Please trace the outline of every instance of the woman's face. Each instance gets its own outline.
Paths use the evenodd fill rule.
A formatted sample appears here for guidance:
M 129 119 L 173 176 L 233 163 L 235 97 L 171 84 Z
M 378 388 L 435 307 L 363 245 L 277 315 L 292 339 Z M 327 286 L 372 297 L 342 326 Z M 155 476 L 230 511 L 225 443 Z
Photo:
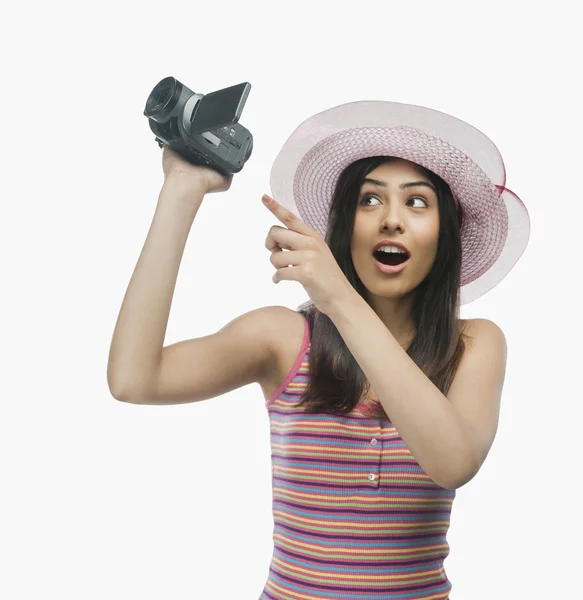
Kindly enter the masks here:
M 359 193 L 351 242 L 351 255 L 356 272 L 371 296 L 386 298 L 398 298 L 406 296 L 422 282 L 431 270 L 437 253 L 439 226 L 438 200 L 433 184 L 418 171 L 414 163 L 401 159 L 378 166 L 367 175 Z M 397 241 L 405 245 L 411 255 L 402 271 L 392 274 L 383 273 L 376 264 L 373 254 L 374 245 L 384 240 Z M 428 185 L 408 185 L 415 182 L 422 182 Z

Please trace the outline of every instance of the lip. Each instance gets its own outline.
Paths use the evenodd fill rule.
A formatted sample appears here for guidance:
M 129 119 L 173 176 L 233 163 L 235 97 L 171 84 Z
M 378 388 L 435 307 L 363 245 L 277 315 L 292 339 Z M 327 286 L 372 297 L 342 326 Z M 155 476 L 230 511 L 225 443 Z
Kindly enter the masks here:
M 374 262 L 380 271 L 385 274 L 395 274 L 401 272 L 406 266 L 410 262 L 410 257 L 402 263 L 398 265 L 386 265 L 378 261 L 373 257 Z

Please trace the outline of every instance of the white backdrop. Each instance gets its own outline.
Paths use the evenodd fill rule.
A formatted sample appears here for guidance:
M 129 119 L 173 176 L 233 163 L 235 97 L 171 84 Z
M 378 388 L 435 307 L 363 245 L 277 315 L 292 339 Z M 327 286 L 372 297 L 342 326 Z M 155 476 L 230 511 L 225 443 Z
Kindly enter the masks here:
M 509 276 L 490 293 L 462 309 L 462 318 L 483 317 L 495 321 L 507 335 L 509 355 L 499 427 L 492 450 L 478 475 L 456 493 L 448 539 L 452 550 L 444 565 L 453 586 L 451 600 L 576 598 L 581 560 L 581 502 L 575 491 L 581 477 L 581 371 L 580 252 L 582 216 L 581 147 L 580 26 L 568 0 L 538 8 L 538 3 L 506 2 L 356 2 L 231 3 L 169 2 L 30 3 L 3 9 L 1 233 L 3 346 L 0 433 L 0 597 L 10 600 L 57 598 L 61 600 L 257 599 L 267 578 L 272 549 L 271 482 L 268 416 L 257 384 L 205 402 L 164 407 L 123 404 L 110 396 L 106 379 L 109 345 L 122 299 L 146 237 L 163 180 L 161 153 L 142 113 L 149 92 L 161 78 L 172 75 L 200 94 L 246 81 L 253 85 L 241 121 L 254 135 L 254 153 L 227 193 L 208 195 L 194 220 L 179 273 L 164 345 L 213 333 L 239 314 L 274 303 L 294 309 L 309 297 L 298 282 L 273 283 L 265 236 L 276 220 L 261 203 L 275 155 L 294 128 L 308 116 L 337 104 L 358 100 L 383 99 L 422 105 L 453 114 L 479 128 L 495 142 L 505 159 L 508 186 L 528 205 L 532 227 L 530 245 Z

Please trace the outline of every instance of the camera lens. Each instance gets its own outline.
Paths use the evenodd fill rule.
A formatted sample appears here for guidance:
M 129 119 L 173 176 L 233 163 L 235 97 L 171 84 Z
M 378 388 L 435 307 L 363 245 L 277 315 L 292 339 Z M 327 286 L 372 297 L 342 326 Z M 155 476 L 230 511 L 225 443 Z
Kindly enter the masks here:
M 172 109 L 174 107 L 168 107 L 169 102 L 175 97 L 180 96 L 175 94 L 178 81 L 173 77 L 167 77 L 159 82 L 152 91 L 148 97 L 144 113 L 148 117 L 152 117 L 158 114 L 166 108 Z

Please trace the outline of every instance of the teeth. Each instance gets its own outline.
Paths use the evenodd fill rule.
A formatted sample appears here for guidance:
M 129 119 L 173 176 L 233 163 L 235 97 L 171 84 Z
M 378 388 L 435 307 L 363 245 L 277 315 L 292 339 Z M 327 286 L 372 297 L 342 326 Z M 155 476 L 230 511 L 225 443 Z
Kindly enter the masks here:
M 388 253 L 406 253 L 405 251 L 397 247 L 393 246 L 385 246 L 380 248 L 376 251 L 380 251 Z

